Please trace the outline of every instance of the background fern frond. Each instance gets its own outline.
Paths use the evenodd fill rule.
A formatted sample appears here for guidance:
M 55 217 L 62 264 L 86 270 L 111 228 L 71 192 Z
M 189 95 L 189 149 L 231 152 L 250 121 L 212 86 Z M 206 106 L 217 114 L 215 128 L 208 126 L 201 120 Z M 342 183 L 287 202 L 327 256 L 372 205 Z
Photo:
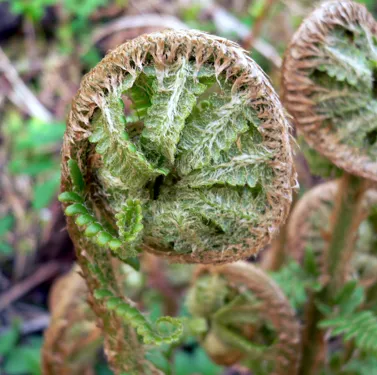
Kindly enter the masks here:
M 277 271 L 270 274 L 271 276 L 283 291 L 285 295 L 295 310 L 302 308 L 307 300 L 308 291 L 320 291 L 321 285 L 318 279 L 318 270 L 315 261 L 313 252 L 309 249 L 307 249 L 305 255 L 304 264 L 300 265 L 297 261 L 291 260 Z
M 377 318 L 373 312 L 369 311 L 360 311 L 349 315 L 336 317 L 337 318 L 323 320 L 318 324 L 322 328 L 331 328 L 330 335 L 333 336 L 342 335 L 345 341 L 354 340 L 355 345 L 357 348 L 366 352 L 373 352 L 377 354 Z

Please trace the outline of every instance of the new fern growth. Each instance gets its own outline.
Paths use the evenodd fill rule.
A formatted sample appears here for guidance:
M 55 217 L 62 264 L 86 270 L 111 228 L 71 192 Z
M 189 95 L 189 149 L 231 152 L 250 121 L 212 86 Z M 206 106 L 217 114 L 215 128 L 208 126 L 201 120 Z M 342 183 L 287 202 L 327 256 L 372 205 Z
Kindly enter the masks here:
M 263 271 L 250 264 L 240 262 L 219 267 L 202 267 L 198 269 L 196 279 L 188 295 L 187 302 L 189 310 L 193 316 L 204 318 L 208 321 L 207 331 L 203 333 L 200 339 L 202 345 L 213 360 L 218 363 L 227 365 L 242 361 L 257 375 L 297 374 L 300 357 L 300 330 L 299 323 L 292 308 L 280 289 Z
M 321 271 L 322 277 L 329 281 L 330 276 L 328 268 L 328 258 L 329 254 L 326 254 L 327 244 L 331 236 L 331 213 L 334 208 L 336 195 L 339 185 L 339 181 L 331 181 L 319 185 L 305 193 L 293 210 L 288 225 L 287 248 L 291 257 L 302 264 L 305 254 L 306 249 L 312 251 L 316 260 L 317 266 Z M 351 261 L 345 263 L 350 266 L 342 271 L 348 274 L 345 278 L 357 276 L 363 284 L 371 284 L 375 279 L 377 262 L 376 257 L 377 242 L 375 236 L 375 229 L 373 223 L 375 219 L 374 209 L 377 205 L 377 192 L 371 188 L 365 195 L 362 203 L 363 217 L 365 218 L 358 229 L 357 239 L 352 254 L 347 254 L 343 253 L 342 256 L 351 256 Z
M 96 236 L 101 246 L 105 245 L 123 258 L 135 255 L 142 249 L 185 262 L 224 262 L 256 253 L 271 237 L 285 217 L 289 206 L 294 178 L 288 134 L 288 126 L 276 95 L 260 70 L 239 48 L 231 43 L 196 32 L 184 33 L 168 32 L 136 40 L 122 46 L 110 54 L 84 79 L 70 115 L 63 155 L 65 194 L 61 199 L 74 205 L 66 210 L 67 215 L 83 215 L 75 219 L 77 225 L 87 227 L 83 236 Z M 70 195 L 73 186 L 68 174 L 68 163 L 76 163 L 89 184 L 83 196 Z M 105 223 L 118 229 L 116 236 L 104 228 Z M 150 50 L 144 54 L 141 47 L 146 42 Z M 164 42 L 167 55 L 163 54 L 159 40 Z M 102 214 L 101 221 L 95 213 L 96 208 Z
M 363 5 L 347 0 L 325 2 L 309 16 L 305 20 L 295 34 L 286 53 L 283 70 L 283 98 L 287 108 L 293 116 L 296 125 L 309 144 L 339 167 L 350 173 L 377 181 L 377 127 L 375 119 L 377 112 L 376 84 L 377 70 L 377 23 Z
M 295 125 L 308 144 L 344 172 L 334 193 L 333 203 L 325 197 L 315 210 L 322 219 L 329 222 L 329 230 L 308 221 L 303 232 L 307 236 L 314 235 L 314 246 L 322 258 L 324 287 L 319 291 L 313 292 L 307 305 L 305 316 L 306 323 L 302 367 L 300 371 L 302 375 L 316 374 L 326 360 L 327 346 L 325 335 L 318 330 L 318 324 L 324 313 L 320 306 L 332 304 L 336 295 L 346 284 L 351 271 L 361 265 L 353 264 L 358 249 L 357 234 L 365 218 L 365 194 L 372 180 L 377 182 L 376 94 L 377 24 L 365 7 L 349 0 L 325 2 L 306 18 L 293 37 L 285 56 L 283 71 L 283 98 L 289 112 L 293 115 Z M 352 344 L 348 349 L 348 356 L 354 353 Z M 326 162 L 326 159 L 314 158 L 314 162 Z M 317 345 L 312 345 L 311 340 L 314 336 Z M 300 227 L 296 218 L 295 230 Z M 311 200 L 306 208 L 315 203 Z M 331 207 L 326 207 L 326 199 Z M 316 221 L 315 214 L 311 218 Z
M 51 315 L 51 322 L 44 334 L 44 343 L 42 353 L 42 366 L 44 375 L 79 375 L 89 373 L 93 370 L 93 364 L 97 354 L 102 344 L 102 334 L 100 329 L 96 326 L 95 317 L 86 300 L 88 292 L 85 281 L 79 274 L 79 268 L 75 267 L 67 274 L 60 278 L 55 282 L 49 297 L 49 304 Z
M 72 105 L 62 152 L 62 192 L 60 199 L 64 205 L 70 234 L 74 242 L 79 262 L 89 288 L 91 303 L 105 335 L 105 349 L 114 373 L 147 374 L 157 372 L 145 359 L 143 345 L 169 343 L 177 340 L 182 330 L 182 324 L 174 318 L 161 318 L 155 328 L 131 301 L 124 297 L 111 262 L 112 255 L 135 266 L 139 252 L 148 251 L 183 263 L 224 263 L 252 255 L 269 242 L 287 215 L 295 180 L 288 130 L 289 126 L 277 96 L 262 71 L 239 46 L 226 40 L 194 31 L 167 31 L 143 36 L 126 43 L 107 55 L 84 79 Z M 167 335 L 161 334 L 160 325 L 169 326 Z

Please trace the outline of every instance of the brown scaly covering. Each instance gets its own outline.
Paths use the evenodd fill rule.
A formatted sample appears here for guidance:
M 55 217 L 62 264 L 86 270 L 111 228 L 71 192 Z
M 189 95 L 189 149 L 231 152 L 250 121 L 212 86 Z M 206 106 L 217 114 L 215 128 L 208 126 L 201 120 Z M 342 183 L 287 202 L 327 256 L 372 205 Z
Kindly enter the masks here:
M 339 167 L 352 174 L 377 181 L 377 135 L 376 114 L 377 104 L 375 94 L 375 89 L 377 54 L 377 23 L 363 5 L 346 0 L 325 2 L 306 18 L 293 37 L 285 56 L 283 67 L 283 101 L 289 112 L 293 115 L 298 131 L 302 133 L 309 145 L 328 158 Z
M 219 322 L 211 319 L 211 314 L 215 315 L 221 308 L 219 304 L 223 292 L 220 287 L 224 282 L 230 289 L 230 294 L 234 293 L 239 294 L 250 292 L 253 298 L 244 304 L 233 305 L 228 316 L 239 317 L 233 320 L 233 324 L 238 324 L 237 332 L 241 333 L 247 341 L 255 345 L 255 352 L 258 341 L 254 341 L 257 337 L 264 334 L 257 330 L 260 324 L 258 317 L 269 323 L 276 333 L 276 337 L 271 345 L 255 359 L 264 369 L 263 361 L 271 361 L 273 368 L 270 374 L 275 375 L 297 374 L 300 358 L 300 325 L 290 304 L 279 287 L 265 272 L 253 265 L 245 262 L 238 262 L 219 266 L 199 266 L 196 272 L 196 276 L 193 285 L 207 275 L 218 276 L 222 278 L 215 283 L 214 298 L 211 298 L 210 290 L 198 293 L 194 299 L 192 293 L 188 298 L 188 309 L 197 315 L 206 317 L 209 321 L 208 326 L 210 330 L 202 338 L 201 342 L 207 352 L 216 363 L 228 365 L 240 361 L 253 358 L 254 347 L 244 351 L 239 348 L 243 345 L 246 349 L 247 344 L 241 344 L 237 347 L 232 346 L 231 342 L 237 342 L 236 338 L 221 331 L 217 331 L 216 327 Z M 242 323 L 242 314 L 255 317 L 254 323 Z M 227 328 L 231 327 L 231 323 L 224 322 Z M 217 302 L 213 302 L 216 295 Z
M 292 190 L 296 184 L 296 177 L 292 162 L 289 134 L 289 126 L 278 98 L 267 77 L 254 61 L 235 43 L 197 31 L 165 31 L 141 36 L 122 45 L 110 53 L 82 80 L 81 87 L 73 101 L 62 151 L 62 191 L 72 190 L 67 164 L 68 159 L 76 160 L 87 184 L 85 196 L 97 218 L 114 224 L 115 207 L 112 192 L 107 189 L 102 182 L 110 183 L 111 178 L 98 178 L 95 172 L 103 167 L 103 162 L 89 138 L 93 133 L 93 121 L 98 109 L 106 113 L 105 105 L 107 94 L 115 92 L 126 78 L 137 74 L 147 66 L 153 66 L 162 79 L 164 70 L 172 68 L 186 60 L 199 71 L 200 67 L 212 67 L 217 79 L 222 79 L 230 83 L 232 96 L 240 94 L 248 107 L 256 113 L 259 132 L 262 138 L 261 147 L 273 155 L 266 165 L 271 172 L 272 178 L 266 186 L 261 183 L 265 201 L 256 213 L 255 224 L 246 227 L 247 234 L 237 240 L 226 242 L 228 235 L 224 235 L 224 243 L 217 241 L 216 249 L 211 248 L 211 241 L 202 236 L 197 242 L 209 245 L 201 247 L 195 243 L 190 251 L 176 252 L 164 243 L 165 234 L 156 239 L 155 233 L 174 226 L 173 222 L 160 227 L 154 221 L 153 209 L 150 217 L 150 224 L 143 222 L 146 229 L 151 228 L 143 238 L 142 249 L 166 257 L 173 261 L 195 263 L 224 263 L 248 257 L 256 253 L 269 242 L 286 218 L 291 202 Z M 179 204 L 184 194 L 190 195 L 195 189 L 188 190 L 181 194 L 179 189 L 167 196 L 172 197 L 172 205 Z M 183 230 L 179 233 L 189 242 L 194 240 L 199 232 L 193 226 L 192 230 Z M 70 228 L 75 225 L 73 218 L 68 218 L 69 229 L 72 236 L 77 235 L 75 230 Z M 146 200 L 141 187 L 137 193 L 142 201 Z M 124 159 L 125 164 L 133 162 Z
M 326 274 L 326 250 L 330 235 L 330 219 L 334 206 L 337 192 L 339 188 L 339 181 L 329 181 L 313 188 L 304 194 L 292 210 L 287 228 L 287 248 L 291 257 L 301 263 L 304 257 L 306 248 L 310 247 L 314 253 L 319 268 Z M 360 224 L 358 239 L 355 244 L 356 250 L 353 254 L 351 265 L 352 271 L 358 273 L 362 282 L 368 283 L 371 279 L 370 267 L 376 267 L 377 263 L 374 252 L 374 247 L 376 243 L 374 239 L 374 229 L 368 221 L 368 217 L 372 207 L 377 205 L 377 190 L 371 189 L 364 194 L 362 205 L 364 221 Z

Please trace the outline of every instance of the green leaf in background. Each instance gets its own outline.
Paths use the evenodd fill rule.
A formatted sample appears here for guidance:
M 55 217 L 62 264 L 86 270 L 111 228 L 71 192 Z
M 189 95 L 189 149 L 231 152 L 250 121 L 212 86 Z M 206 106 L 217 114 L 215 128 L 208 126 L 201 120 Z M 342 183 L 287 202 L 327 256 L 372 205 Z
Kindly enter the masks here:
M 50 171 L 58 167 L 59 163 L 50 157 L 46 156 L 47 157 L 35 157 L 28 160 L 27 159 L 19 158 L 13 160 L 8 164 L 8 168 L 10 172 L 14 175 L 18 174 L 22 174 L 30 176 L 36 176 L 42 173 Z
M 33 337 L 28 340 L 28 343 L 15 348 L 12 351 L 7 357 L 5 361 L 4 369 L 7 375 L 41 375 L 41 349 L 43 341 L 42 337 Z
M 353 359 L 343 367 L 344 374 L 347 375 L 377 375 L 377 357 L 367 357 L 369 358 L 361 359 Z
M 9 354 L 15 347 L 19 338 L 19 323 L 18 321 L 14 321 L 11 327 L 5 332 L 0 335 L 0 357 L 3 357 Z
M 66 127 L 64 123 L 60 122 L 46 123 L 38 119 L 31 119 L 27 124 L 26 131 L 23 133 L 23 137 L 18 139 L 16 145 L 16 149 L 19 151 L 27 149 L 37 149 L 41 147 L 53 144 L 61 141 L 63 137 Z
M 377 336 L 377 318 L 372 311 L 360 311 L 347 315 L 341 315 L 333 318 L 320 321 L 318 326 L 321 328 L 331 328 L 330 334 L 332 338 L 341 335 L 342 335 L 344 341 L 348 341 L 353 340 L 354 346 L 363 352 L 377 354 L 377 340 L 375 339 Z
M 307 299 L 307 290 L 318 291 L 320 290 L 321 286 L 317 279 L 316 270 L 312 257 L 311 252 L 307 249 L 304 261 L 304 267 L 295 261 L 292 260 L 275 272 L 271 273 L 271 277 L 275 280 L 283 291 L 295 310 L 302 308 Z
M 95 374 L 98 375 L 113 375 L 112 371 L 109 369 L 106 363 L 99 363 L 95 368 Z
M 10 3 L 11 6 L 10 9 L 14 14 L 21 15 L 28 18 L 32 21 L 36 22 L 40 20 L 44 15 L 46 7 L 54 4 L 57 0 L 35 0 L 31 1 L 27 0 L 12 0 Z
M 60 172 L 54 174 L 49 180 L 38 184 L 34 186 L 34 195 L 32 205 L 34 209 L 41 209 L 48 206 L 53 198 L 57 193 L 60 181 Z
M 263 10 L 265 6 L 266 0 L 257 0 L 253 1 L 248 10 L 248 13 L 254 18 L 260 17 L 262 14 Z
M 101 55 L 98 49 L 94 46 L 92 46 L 88 51 L 81 56 L 81 59 L 85 65 L 86 64 L 89 68 L 93 68 L 101 59 Z
M 370 11 L 376 10 L 375 9 L 376 4 L 375 0 L 357 0 L 355 1 L 365 5 Z
M 108 4 L 110 0 L 81 0 L 78 7 L 78 5 L 77 0 L 65 0 L 64 3 L 64 8 L 74 16 L 82 18 L 89 18 L 90 15 L 100 7 Z
M 3 216 L 5 217 L 0 218 L 0 236 L 2 236 L 6 234 L 12 228 L 14 224 L 14 217 L 10 215 Z
M 4 242 L 0 242 L 0 254 L 7 255 L 8 255 L 12 254 L 14 250 L 8 243 Z
M 175 355 L 173 367 L 174 367 L 173 373 L 177 375 L 191 375 L 196 374 L 217 375 L 223 373 L 223 368 L 213 363 L 209 358 L 205 352 L 201 347 L 197 347 L 193 352 L 180 351 Z
M 168 374 L 170 369 L 170 365 L 168 360 L 164 354 L 163 350 L 160 349 L 162 348 L 151 348 L 146 354 L 146 358 L 155 365 L 158 369 L 162 371 L 163 373 Z
M 359 285 L 356 280 L 351 280 L 345 284 L 342 290 L 338 294 L 335 298 L 335 304 L 339 306 L 339 313 L 343 315 L 353 313 L 364 301 L 365 297 L 364 293 L 364 289 Z
M 1 218 L 0 219 L 0 254 L 7 255 L 12 254 L 13 250 L 13 249 L 2 237 L 6 235 L 12 228 L 14 224 L 14 217 L 10 215 L 7 215 Z M 1 353 L 1 348 L 0 350 L 0 355 Z M 1 336 L 0 339 L 1 341 Z

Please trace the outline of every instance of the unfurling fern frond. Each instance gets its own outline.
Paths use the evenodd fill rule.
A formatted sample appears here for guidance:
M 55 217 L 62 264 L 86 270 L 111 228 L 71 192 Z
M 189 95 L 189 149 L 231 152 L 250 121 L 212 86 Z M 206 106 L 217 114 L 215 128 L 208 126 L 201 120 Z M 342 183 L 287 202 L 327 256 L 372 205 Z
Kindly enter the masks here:
M 375 84 L 377 68 L 377 23 L 363 5 L 349 0 L 325 2 L 306 18 L 295 34 L 285 56 L 283 71 L 283 99 L 289 112 L 294 116 L 295 123 L 309 145 L 315 149 L 339 167 L 351 174 L 376 181 L 377 177 L 377 127 L 375 119 L 377 114 L 376 88 Z
M 190 313 L 196 317 L 204 318 L 208 321 L 207 330 L 201 334 L 200 339 L 201 344 L 210 356 L 216 363 L 229 365 L 239 361 L 245 361 L 250 369 L 264 375 L 297 374 L 300 357 L 300 329 L 293 310 L 280 289 L 263 271 L 250 264 L 240 262 L 219 267 L 200 267 L 193 285 L 188 294 L 187 303 Z
M 322 277 L 329 278 L 329 254 L 327 254 L 327 243 L 329 242 L 331 234 L 331 215 L 335 205 L 335 201 L 340 182 L 339 180 L 324 183 L 317 186 L 306 192 L 294 208 L 287 228 L 287 248 L 292 258 L 302 264 L 309 249 L 313 253 L 316 261 L 317 267 L 322 272 Z M 362 216 L 364 219 L 358 229 L 357 238 L 353 252 L 349 268 L 342 270 L 349 273 L 345 277 L 357 276 L 363 284 L 371 284 L 376 276 L 374 265 L 376 260 L 376 249 L 377 241 L 374 234 L 373 223 L 373 211 L 377 204 L 377 191 L 374 189 L 369 189 L 365 194 L 361 203 L 362 207 Z M 366 264 L 368 258 L 372 260 Z
M 129 264 L 142 250 L 185 263 L 224 263 L 254 255 L 271 239 L 287 216 L 293 189 L 296 184 L 289 138 L 289 126 L 278 98 L 265 75 L 250 57 L 235 43 L 196 31 L 168 31 L 141 36 L 119 47 L 107 55 L 83 80 L 72 105 L 62 152 L 62 193 L 60 198 L 65 208 L 69 232 L 74 242 L 79 262 L 91 293 L 93 308 L 105 330 L 105 349 L 115 374 L 128 373 L 148 374 L 154 371 L 145 359 L 141 336 L 146 342 L 156 344 L 177 339 L 182 327 L 174 319 L 162 318 L 154 329 L 122 294 L 111 261 L 112 254 Z M 112 293 L 103 298 L 95 298 L 101 289 Z M 165 337 L 159 329 L 163 324 L 171 332 Z
M 173 343 L 179 339 L 183 330 L 182 322 L 178 319 L 170 317 L 161 317 L 156 322 L 156 328 L 153 328 L 151 324 L 140 312 L 136 307 L 132 306 L 124 300 L 115 296 L 109 289 L 97 289 L 94 294 L 95 298 L 99 300 L 104 300 L 106 308 L 110 311 L 114 311 L 119 316 L 134 328 L 135 328 L 137 333 L 142 337 L 145 344 L 152 344 L 157 345 Z M 159 331 L 159 327 L 163 324 L 166 324 L 172 326 L 173 332 L 169 335 L 165 335 Z
M 268 242 L 286 217 L 295 180 L 288 134 L 288 125 L 281 106 L 271 86 L 255 63 L 232 43 L 194 31 L 186 32 L 168 32 L 139 38 L 120 47 L 107 56 L 83 81 L 70 115 L 63 155 L 64 190 L 79 192 L 71 188 L 74 182 L 69 176 L 67 165 L 69 160 L 75 161 L 88 183 L 84 193 L 87 206 L 104 228 L 112 227 L 127 200 L 140 202 L 141 212 L 135 233 L 128 235 L 129 250 L 135 247 L 177 260 L 192 263 L 199 262 L 210 263 L 231 261 L 254 254 Z M 213 217 L 224 217 L 226 224 L 214 222 Z M 139 55 L 147 46 L 149 53 Z M 236 207 L 242 207 L 241 215 Z M 166 52 L 160 51 L 162 44 Z M 125 96 L 130 100 L 124 104 Z

